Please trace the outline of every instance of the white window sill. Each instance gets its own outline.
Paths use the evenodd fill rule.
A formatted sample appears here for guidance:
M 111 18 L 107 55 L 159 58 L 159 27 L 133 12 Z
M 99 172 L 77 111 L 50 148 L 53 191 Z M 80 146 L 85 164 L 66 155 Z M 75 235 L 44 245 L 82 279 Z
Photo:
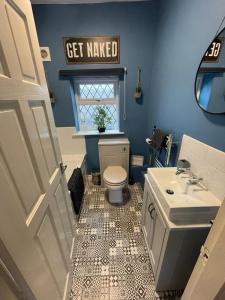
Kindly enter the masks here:
M 72 138 L 83 136 L 99 136 L 116 135 L 124 135 L 124 132 L 122 132 L 118 130 L 108 130 L 104 132 L 100 133 L 96 130 L 92 130 L 90 131 L 79 131 L 72 134 Z

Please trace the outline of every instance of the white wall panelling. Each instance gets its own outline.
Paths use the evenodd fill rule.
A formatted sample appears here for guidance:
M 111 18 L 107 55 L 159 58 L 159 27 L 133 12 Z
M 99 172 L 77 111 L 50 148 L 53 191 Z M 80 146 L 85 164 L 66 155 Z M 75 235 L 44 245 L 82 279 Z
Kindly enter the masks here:
M 62 153 L 65 154 L 86 154 L 86 150 L 85 137 L 83 136 L 77 137 L 79 136 L 73 137 L 72 136 L 76 131 L 74 127 L 57 127 L 57 131 L 60 147 Z
M 225 196 L 225 153 L 199 141 L 186 135 L 183 135 L 180 152 L 179 155 L 179 159 L 187 159 L 191 164 L 191 171 L 197 176 L 203 178 L 203 183 L 220 201 L 224 200 Z

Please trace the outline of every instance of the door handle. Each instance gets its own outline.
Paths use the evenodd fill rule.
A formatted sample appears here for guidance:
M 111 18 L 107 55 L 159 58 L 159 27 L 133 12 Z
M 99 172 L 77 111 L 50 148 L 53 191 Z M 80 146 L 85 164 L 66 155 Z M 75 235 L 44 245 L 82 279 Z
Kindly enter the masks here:
M 154 210 L 155 212 L 155 208 L 153 207 L 150 211 L 150 215 L 151 219 L 153 219 L 154 221 L 154 218 L 152 214 Z
M 63 175 L 67 167 L 67 165 L 64 165 L 62 161 L 60 164 L 61 175 L 62 173 Z
M 148 207 L 148 211 L 150 215 L 151 208 L 150 210 L 151 206 L 153 206 L 153 203 L 150 203 Z

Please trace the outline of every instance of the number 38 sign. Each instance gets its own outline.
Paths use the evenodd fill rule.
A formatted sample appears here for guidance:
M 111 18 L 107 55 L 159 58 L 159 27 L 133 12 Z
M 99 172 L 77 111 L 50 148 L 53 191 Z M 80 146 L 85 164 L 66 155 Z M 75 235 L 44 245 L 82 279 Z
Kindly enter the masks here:
M 205 54 L 203 58 L 203 62 L 217 62 L 219 58 L 223 44 L 223 38 L 219 37 L 215 38 L 213 42 L 212 42 L 208 48 L 206 53 Z

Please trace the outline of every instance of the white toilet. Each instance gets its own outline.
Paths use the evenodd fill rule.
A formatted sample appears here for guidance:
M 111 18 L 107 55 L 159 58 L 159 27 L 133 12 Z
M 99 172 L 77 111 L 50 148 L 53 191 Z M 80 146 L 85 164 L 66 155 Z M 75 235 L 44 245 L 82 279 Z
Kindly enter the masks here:
M 102 186 L 106 188 L 108 192 L 108 199 L 110 203 L 115 204 L 119 204 L 123 202 L 123 190 L 126 186 L 128 182 L 129 158 L 129 141 L 125 137 L 120 139 L 100 139 L 98 144 L 99 150 L 99 155 L 101 178 Z

